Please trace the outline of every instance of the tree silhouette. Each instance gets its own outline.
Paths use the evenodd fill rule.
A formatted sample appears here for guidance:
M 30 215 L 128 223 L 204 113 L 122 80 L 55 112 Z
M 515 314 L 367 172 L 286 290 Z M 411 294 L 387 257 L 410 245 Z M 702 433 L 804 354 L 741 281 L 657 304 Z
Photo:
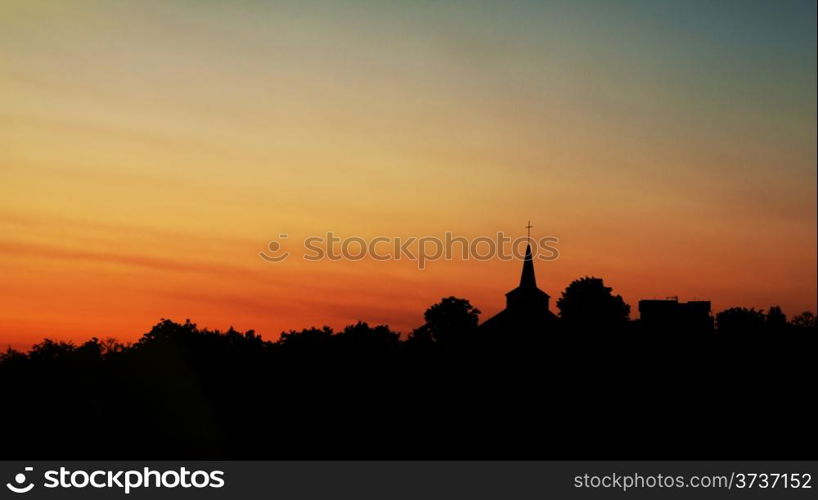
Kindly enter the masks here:
M 584 331 L 594 333 L 602 333 L 606 330 L 618 330 L 624 327 L 629 320 L 630 306 L 624 302 L 621 296 L 612 294 L 612 288 L 606 286 L 601 278 L 591 277 L 584 277 L 574 281 L 562 292 L 562 296 L 557 301 L 557 306 L 560 311 L 560 317 L 565 328 L 572 331 Z
M 44 339 L 43 341 L 33 346 L 29 353 L 29 357 L 32 361 L 41 363 L 56 362 L 64 360 L 77 349 L 72 342 L 68 342 L 54 341 L 50 339 Z
M 718 333 L 724 337 L 753 336 L 760 334 L 765 329 L 766 318 L 763 310 L 756 310 L 753 308 L 733 307 L 716 314 L 716 328 Z
M 353 350 L 361 352 L 370 351 L 376 351 L 391 348 L 397 345 L 399 338 L 399 334 L 390 330 L 388 326 L 382 325 L 371 327 L 365 322 L 358 321 L 356 324 L 345 327 L 343 331 L 339 333 L 335 336 L 339 343 L 348 350 Z
M 779 306 L 772 306 L 767 313 L 765 320 L 765 325 L 767 330 L 776 331 L 783 331 L 788 325 L 786 316 Z
M 415 341 L 420 342 L 431 340 L 445 344 L 461 341 L 467 338 L 476 331 L 481 311 L 473 307 L 468 300 L 450 296 L 431 306 L 424 313 L 425 324 L 413 331 L 412 337 Z
M 818 326 L 818 321 L 813 313 L 809 311 L 804 312 L 795 316 L 792 320 L 791 324 L 797 328 L 802 329 L 816 329 Z
M 280 335 L 279 344 L 287 348 L 294 349 L 311 347 L 316 348 L 321 345 L 328 343 L 334 331 L 328 326 L 324 326 L 322 329 L 314 328 L 305 329 L 300 331 L 291 330 Z

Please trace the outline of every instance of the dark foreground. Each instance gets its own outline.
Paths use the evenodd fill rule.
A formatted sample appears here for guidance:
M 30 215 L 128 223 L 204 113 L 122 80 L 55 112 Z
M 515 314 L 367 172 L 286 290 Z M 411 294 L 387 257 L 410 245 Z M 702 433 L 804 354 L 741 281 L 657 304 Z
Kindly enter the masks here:
M 577 332 L 532 333 L 479 331 L 439 343 L 421 338 L 403 342 L 385 327 L 371 328 L 361 323 L 335 335 L 321 329 L 290 333 L 277 343 L 264 342 L 252 333 L 199 331 L 194 325 L 163 322 L 130 347 L 95 340 L 78 347 L 44 341 L 28 355 L 7 352 L 0 363 L 0 388 L 2 395 L 3 458 L 546 458 L 621 459 L 814 458 L 816 454 L 815 368 L 816 344 L 814 327 L 742 336 L 663 334 L 631 328 L 602 335 Z

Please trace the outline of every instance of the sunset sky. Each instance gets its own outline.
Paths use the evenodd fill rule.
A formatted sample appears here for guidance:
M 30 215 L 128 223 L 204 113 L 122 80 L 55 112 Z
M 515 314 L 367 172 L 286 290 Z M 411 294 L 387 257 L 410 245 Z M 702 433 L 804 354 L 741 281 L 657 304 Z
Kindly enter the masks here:
M 331 231 L 342 236 L 391 236 L 523 234 L 530 218 L 535 236 L 558 236 L 559 260 L 537 263 L 538 285 L 555 299 L 573 279 L 586 275 L 602 276 L 636 311 L 638 299 L 671 296 L 712 300 L 715 311 L 736 305 L 765 308 L 778 303 L 790 316 L 816 307 L 816 1 L 326 1 L 55 1 L 3 0 L 0 13 L 0 346 L 26 347 L 44 337 L 82 341 L 93 336 L 134 340 L 161 318 L 188 319 L 210 328 L 253 328 L 271 340 L 282 330 L 327 324 L 336 328 L 359 319 L 407 331 L 421 323 L 424 309 L 446 295 L 466 297 L 488 317 L 503 307 L 505 293 L 517 284 L 520 262 L 436 262 L 421 271 L 410 261 L 306 262 L 298 256 L 302 238 Z M 295 255 L 274 265 L 256 255 L 281 233 L 289 235 L 283 246 Z

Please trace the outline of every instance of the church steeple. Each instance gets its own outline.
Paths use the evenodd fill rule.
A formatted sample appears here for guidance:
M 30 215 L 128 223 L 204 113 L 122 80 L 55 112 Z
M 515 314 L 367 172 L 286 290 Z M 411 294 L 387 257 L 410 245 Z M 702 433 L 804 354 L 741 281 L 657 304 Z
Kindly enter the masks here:
M 530 243 L 528 244 L 526 250 L 520 281 L 519 288 L 537 288 Z
M 495 328 L 511 334 L 516 334 L 547 330 L 557 317 L 549 311 L 549 304 L 550 296 L 538 288 L 536 282 L 531 244 L 531 236 L 530 231 L 533 226 L 529 222 L 527 226 L 529 242 L 526 249 L 519 286 L 506 293 L 506 308 L 499 313 L 483 323 L 482 327 L 491 329 Z
M 527 238 L 529 242 L 527 246 L 521 276 L 519 288 L 537 288 L 530 243 L 531 239 L 531 230 L 532 226 L 530 220 L 529 220 L 526 227 L 527 231 Z

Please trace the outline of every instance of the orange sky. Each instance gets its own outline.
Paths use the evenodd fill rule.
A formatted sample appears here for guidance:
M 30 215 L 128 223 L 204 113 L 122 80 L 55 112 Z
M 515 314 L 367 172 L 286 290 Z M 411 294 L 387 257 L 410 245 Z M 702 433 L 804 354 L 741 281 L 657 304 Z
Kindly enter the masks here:
M 584 275 L 602 276 L 635 310 L 639 298 L 673 295 L 711 299 L 716 310 L 735 305 L 766 308 L 779 303 L 789 315 L 816 308 L 815 20 L 792 6 L 770 12 L 709 6 L 710 15 L 627 1 L 612 12 L 582 9 L 573 3 L 494 5 L 471 11 L 446 4 L 342 2 L 279 5 L 251 2 L 233 9 L 217 2 L 8 2 L 0 6 L 0 313 L 0 344 L 24 347 L 45 337 L 80 340 L 95 336 L 133 340 L 164 316 L 215 328 L 253 328 L 271 339 L 284 329 L 367 320 L 406 331 L 421 323 L 424 308 L 448 294 L 469 298 L 487 317 L 503 307 L 503 294 L 517 284 L 519 262 L 436 262 L 421 272 L 413 262 L 306 262 L 296 256 L 276 265 L 256 256 L 278 234 L 288 233 L 288 250 L 298 251 L 300 238 L 329 231 L 344 236 L 391 236 L 524 234 L 525 221 L 532 219 L 536 236 L 558 236 L 559 260 L 537 263 L 538 284 L 555 299 L 571 280 Z

